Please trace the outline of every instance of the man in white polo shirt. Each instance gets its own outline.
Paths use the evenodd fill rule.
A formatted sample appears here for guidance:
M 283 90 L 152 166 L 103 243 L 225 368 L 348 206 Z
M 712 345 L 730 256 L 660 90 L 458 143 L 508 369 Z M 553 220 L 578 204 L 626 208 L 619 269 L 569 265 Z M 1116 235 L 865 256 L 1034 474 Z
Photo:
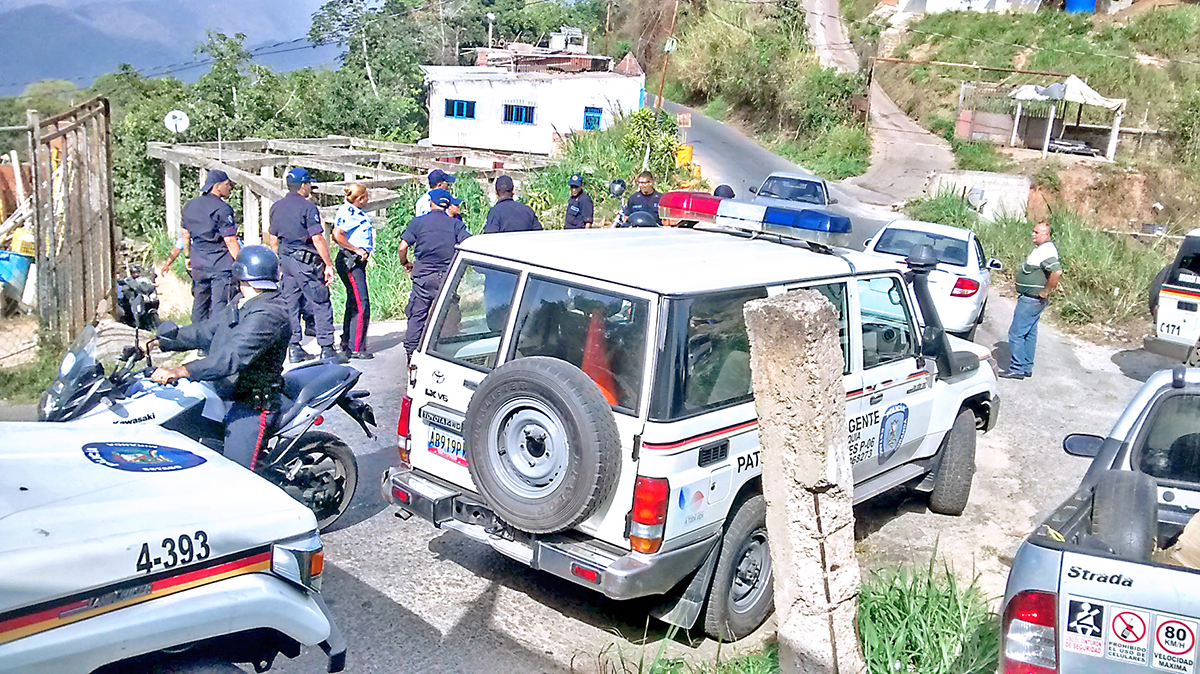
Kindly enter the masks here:
M 1017 271 L 1015 279 L 1018 299 L 1008 335 L 1010 362 L 1008 370 L 1000 373 L 1000 377 L 1008 379 L 1023 379 L 1032 375 L 1039 317 L 1048 302 L 1048 295 L 1057 285 L 1063 273 L 1057 249 L 1051 241 L 1051 228 L 1048 222 L 1042 221 L 1034 226 L 1031 237 L 1035 248 Z

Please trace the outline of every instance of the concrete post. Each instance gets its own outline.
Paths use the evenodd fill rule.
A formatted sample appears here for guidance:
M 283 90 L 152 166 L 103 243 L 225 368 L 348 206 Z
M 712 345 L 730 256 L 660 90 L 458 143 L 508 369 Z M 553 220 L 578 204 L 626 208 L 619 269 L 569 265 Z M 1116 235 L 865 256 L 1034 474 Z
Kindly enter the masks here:
M 173 239 L 179 236 L 181 229 L 181 207 L 180 168 L 178 163 L 164 161 L 166 226 L 169 237 Z
M 344 172 L 343 178 L 345 182 L 353 182 L 357 180 L 357 174 L 350 172 Z
M 242 202 L 243 206 L 243 231 L 245 245 L 255 245 L 261 243 L 261 218 L 259 212 L 259 199 L 248 186 L 244 186 Z
M 270 210 L 275 201 L 263 195 L 260 199 L 260 210 L 262 238 L 266 240 L 270 224 Z M 270 166 L 264 166 L 260 168 L 260 175 L 266 179 L 275 180 L 274 167 Z
M 762 450 L 764 494 L 767 502 L 767 525 L 773 569 L 781 671 L 787 674 L 859 674 L 865 670 L 856 633 L 859 568 L 854 550 L 853 481 L 848 452 L 841 350 L 836 314 L 831 303 L 815 290 L 802 290 L 747 303 L 744 310 L 750 341 L 752 374 Z
M 1023 101 L 1018 101 L 1016 111 L 1014 118 L 1013 127 L 1010 137 L 1009 147 L 1016 147 L 1016 143 L 1022 110 L 1023 105 Z
M 1050 113 L 1046 129 L 1042 151 L 1042 158 L 1046 158 L 1048 151 L 1048 146 L 1052 135 L 1053 125 L 1055 120 L 1056 104 L 1052 104 L 1050 108 Z
M 1123 113 L 1125 105 L 1123 104 L 1115 111 L 1112 129 L 1107 148 L 1106 157 L 1109 161 L 1114 161 L 1116 152 Z

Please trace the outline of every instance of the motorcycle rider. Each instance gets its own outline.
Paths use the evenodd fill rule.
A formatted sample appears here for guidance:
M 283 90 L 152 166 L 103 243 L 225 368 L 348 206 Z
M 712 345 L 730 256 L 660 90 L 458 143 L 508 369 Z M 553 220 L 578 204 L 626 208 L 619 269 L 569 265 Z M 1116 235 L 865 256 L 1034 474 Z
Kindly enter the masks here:
M 162 351 L 180 351 L 202 348 L 210 349 L 207 356 L 178 367 L 158 367 L 150 378 L 158 384 L 169 384 L 180 378 L 212 382 L 223 399 L 233 400 L 225 417 L 224 456 L 254 471 L 268 429 L 279 412 L 283 366 L 291 334 L 289 310 L 279 290 L 280 270 L 278 256 L 267 247 L 256 245 L 242 248 L 233 267 L 233 280 L 239 284 L 241 297 L 205 322 L 181 327 L 167 321 L 158 329 L 158 342 Z

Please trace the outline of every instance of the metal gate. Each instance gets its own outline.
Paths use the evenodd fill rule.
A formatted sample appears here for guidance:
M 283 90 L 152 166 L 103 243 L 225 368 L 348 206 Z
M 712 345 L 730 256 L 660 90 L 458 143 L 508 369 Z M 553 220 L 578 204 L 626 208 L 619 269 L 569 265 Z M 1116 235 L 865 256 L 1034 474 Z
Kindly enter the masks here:
M 63 113 L 43 119 L 31 111 L 28 116 L 29 151 L 33 170 L 33 221 L 36 235 L 37 307 L 44 333 L 68 344 L 87 323 L 96 319 L 100 301 L 115 297 L 116 242 L 113 208 L 111 121 L 109 101 L 98 96 Z

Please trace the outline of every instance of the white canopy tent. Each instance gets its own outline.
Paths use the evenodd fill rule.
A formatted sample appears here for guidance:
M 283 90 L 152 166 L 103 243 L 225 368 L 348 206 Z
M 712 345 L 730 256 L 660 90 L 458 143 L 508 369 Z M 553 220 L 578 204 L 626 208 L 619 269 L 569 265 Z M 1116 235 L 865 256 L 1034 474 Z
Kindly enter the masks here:
M 1126 99 L 1105 98 L 1076 76 L 1070 74 L 1065 81 L 1046 86 L 1028 84 L 1017 88 L 1009 95 L 1018 103 L 1012 134 L 1011 144 L 1015 144 L 1017 130 L 1022 112 L 1023 104 L 1027 102 L 1064 101 L 1078 104 L 1104 108 L 1114 113 L 1113 123 L 1105 156 L 1110 162 L 1114 159 L 1121 121 L 1126 103 Z M 1043 158 L 1047 154 L 1052 131 L 1056 106 L 1051 108 L 1042 149 Z

